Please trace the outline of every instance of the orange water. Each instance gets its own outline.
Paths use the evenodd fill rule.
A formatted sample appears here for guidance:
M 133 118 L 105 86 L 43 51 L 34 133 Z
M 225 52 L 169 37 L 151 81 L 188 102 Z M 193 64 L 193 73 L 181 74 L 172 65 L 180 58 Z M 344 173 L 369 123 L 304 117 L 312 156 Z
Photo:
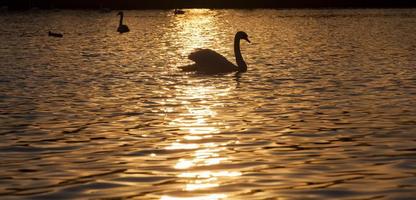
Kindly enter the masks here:
M 116 32 L 118 20 L 116 11 L 106 14 L 95 11 L 39 11 L 0 14 L 0 199 L 157 199 L 161 200 L 280 199 L 414 199 L 416 188 L 416 99 L 416 10 L 188 10 L 185 15 L 176 16 L 170 11 L 125 11 L 125 22 L 132 32 L 121 35 Z M 233 35 L 240 30 L 247 31 L 252 44 L 242 43 L 242 53 L 248 65 L 248 73 L 211 76 L 182 73 L 176 67 L 192 63 L 186 57 L 195 48 L 213 48 L 233 61 Z M 63 39 L 47 37 L 48 30 L 64 33 Z

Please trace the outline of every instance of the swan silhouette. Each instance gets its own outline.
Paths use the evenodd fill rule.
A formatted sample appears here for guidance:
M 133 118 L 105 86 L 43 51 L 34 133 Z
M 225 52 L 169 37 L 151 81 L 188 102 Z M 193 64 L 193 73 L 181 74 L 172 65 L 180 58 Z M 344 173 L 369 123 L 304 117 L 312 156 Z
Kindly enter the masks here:
M 183 71 L 188 72 L 195 71 L 201 73 L 209 74 L 226 73 L 237 71 L 238 72 L 247 72 L 247 66 L 241 54 L 240 47 L 240 40 L 243 39 L 250 43 L 248 36 L 245 32 L 241 31 L 236 33 L 234 40 L 234 50 L 236 61 L 237 66 L 235 65 L 220 54 L 212 50 L 208 49 L 198 49 L 192 53 L 187 57 L 196 63 L 186 66 L 180 67 Z
M 63 36 L 64 35 L 60 33 L 56 33 L 49 31 L 48 34 L 48 36 L 53 37 L 57 37 L 62 38 Z
M 121 35 L 121 33 L 125 33 L 130 31 L 128 27 L 128 26 L 123 24 L 124 13 L 120 11 L 117 15 L 120 16 L 119 27 L 118 25 L 117 33 L 118 31 Z

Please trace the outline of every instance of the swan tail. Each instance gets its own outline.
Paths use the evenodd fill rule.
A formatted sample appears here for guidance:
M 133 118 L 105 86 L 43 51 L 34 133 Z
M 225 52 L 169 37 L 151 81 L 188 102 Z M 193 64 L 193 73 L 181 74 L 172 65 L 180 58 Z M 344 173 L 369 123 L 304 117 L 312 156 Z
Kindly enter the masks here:
M 197 71 L 197 66 L 194 64 L 190 65 L 188 65 L 179 67 L 182 71 L 187 72 Z

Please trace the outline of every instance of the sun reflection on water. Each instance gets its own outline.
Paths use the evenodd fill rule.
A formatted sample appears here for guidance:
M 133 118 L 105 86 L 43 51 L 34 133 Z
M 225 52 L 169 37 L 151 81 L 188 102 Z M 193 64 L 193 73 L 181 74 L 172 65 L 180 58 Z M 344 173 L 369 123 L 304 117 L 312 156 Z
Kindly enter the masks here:
M 183 51 L 184 53 L 188 53 L 192 50 L 196 48 L 200 48 L 206 46 L 208 42 L 213 40 L 216 31 L 215 16 L 216 11 L 212 11 L 208 9 L 191 9 L 187 14 L 180 17 L 175 18 L 175 24 L 178 29 L 177 35 L 180 42 L 185 45 Z
M 196 49 L 201 48 L 207 48 L 214 49 L 218 51 L 224 50 L 224 46 L 221 39 L 223 35 L 227 34 L 219 27 L 220 23 L 216 17 L 220 12 L 216 10 L 204 9 L 187 9 L 185 15 L 172 16 L 171 24 L 174 28 L 174 31 L 169 30 L 165 35 L 169 41 L 174 41 L 174 48 L 168 46 L 167 48 L 175 54 L 175 62 L 170 64 L 173 66 L 183 66 L 191 63 L 187 56 Z
M 223 199 L 227 197 L 225 194 L 213 194 L 211 195 L 202 196 L 194 197 L 176 197 L 164 196 L 160 199 L 163 200 L 216 200 Z
M 217 109 L 225 107 L 220 98 L 229 95 L 231 88 L 224 86 L 220 87 L 211 85 L 207 85 L 199 79 L 188 79 L 186 83 L 175 87 L 176 91 L 176 95 L 172 98 L 170 102 L 180 103 L 181 108 L 176 110 L 177 114 L 169 122 L 169 126 L 177 128 L 179 133 L 178 138 L 165 147 L 166 150 L 183 150 L 190 153 L 186 156 L 179 158 L 172 166 L 177 172 L 176 176 L 181 179 L 182 185 L 177 193 L 167 194 L 161 197 L 162 200 L 217 200 L 227 198 L 227 194 L 220 189 L 223 183 L 229 180 L 242 175 L 240 171 L 231 171 L 221 168 L 221 164 L 232 162 L 230 157 L 226 155 L 227 149 L 227 144 L 234 141 L 215 140 L 221 137 L 220 133 L 229 126 L 223 121 L 218 122 L 218 114 Z M 170 36 L 175 38 L 181 48 L 177 49 L 184 57 L 196 48 L 222 48 L 215 43 L 215 40 L 221 32 L 218 28 L 215 19 L 216 11 L 205 9 L 194 9 L 181 16 L 175 16 L 174 23 L 177 31 Z
M 218 115 L 215 109 L 222 106 L 221 102 L 219 98 L 228 94 L 230 89 L 219 88 L 203 85 L 200 83 L 194 83 L 186 86 L 178 87 L 177 101 L 181 102 L 184 108 L 183 112 L 178 114 L 176 118 L 171 120 L 170 125 L 176 127 L 181 131 L 181 137 L 164 148 L 170 150 L 192 150 L 189 157 L 179 158 L 172 168 L 178 170 L 177 177 L 184 180 L 184 184 L 181 189 L 182 191 L 181 195 L 163 195 L 160 200 L 217 200 L 227 198 L 226 194 L 221 192 L 220 186 L 227 180 L 243 175 L 238 171 L 230 171 L 217 166 L 225 162 L 230 162 L 230 158 L 226 154 L 228 141 L 215 142 L 215 138 L 221 133 L 223 127 L 227 127 L 226 122 L 212 122 L 212 119 Z M 217 103 L 207 103 L 208 101 Z

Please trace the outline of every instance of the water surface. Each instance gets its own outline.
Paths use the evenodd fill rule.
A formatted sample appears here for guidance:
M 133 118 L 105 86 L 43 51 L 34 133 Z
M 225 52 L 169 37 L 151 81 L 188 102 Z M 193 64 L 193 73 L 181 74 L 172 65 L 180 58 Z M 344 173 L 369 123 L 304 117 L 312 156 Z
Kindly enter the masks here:
M 413 199 L 416 193 L 416 99 L 416 10 L 189 10 L 185 15 L 174 16 L 171 11 L 125 11 L 125 19 L 132 32 L 121 35 L 116 32 L 118 20 L 116 12 L 102 13 L 95 11 L 37 11 L 0 14 L 0 158 L 0 195 L 2 199 L 139 199 L 181 200 L 264 199 Z M 249 68 L 247 73 L 209 76 L 180 72 L 177 67 L 192 63 L 186 57 L 193 49 L 202 47 L 215 49 L 233 61 L 233 35 L 241 29 L 248 33 L 252 44 L 242 43 L 242 51 Z M 46 37 L 49 30 L 64 33 L 64 39 Z

